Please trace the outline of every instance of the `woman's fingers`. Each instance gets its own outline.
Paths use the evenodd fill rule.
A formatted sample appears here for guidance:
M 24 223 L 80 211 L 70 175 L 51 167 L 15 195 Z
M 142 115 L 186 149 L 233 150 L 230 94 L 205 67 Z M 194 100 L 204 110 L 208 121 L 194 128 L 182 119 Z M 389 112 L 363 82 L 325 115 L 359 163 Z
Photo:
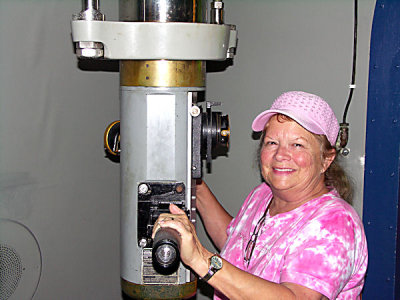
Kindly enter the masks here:
M 198 239 L 194 225 L 190 221 L 184 211 L 174 204 L 170 204 L 169 209 L 171 213 L 165 213 L 161 214 L 157 220 L 154 225 L 152 237 L 154 238 L 156 232 L 161 228 L 169 228 L 173 229 L 177 231 L 180 237 L 180 241 L 179 243 L 181 258 L 184 263 L 190 266 L 192 262 L 196 260 L 202 252 L 203 247 Z
M 162 227 L 162 223 L 168 220 L 172 221 L 176 219 L 173 217 L 165 216 L 161 216 L 160 214 L 160 216 L 156 221 L 154 224 L 152 234 L 152 238 L 154 238 L 157 231 Z
M 152 238 L 154 238 L 155 234 L 160 228 L 161 227 L 170 227 L 174 228 L 173 223 L 165 223 L 168 221 L 174 221 L 181 222 L 185 224 L 190 222 L 187 217 L 184 211 L 177 206 L 173 204 L 170 204 L 169 208 L 171 213 L 164 213 L 160 214 L 153 227 Z
M 174 204 L 170 204 L 169 207 L 170 212 L 173 214 L 185 215 L 185 212 L 177 206 Z

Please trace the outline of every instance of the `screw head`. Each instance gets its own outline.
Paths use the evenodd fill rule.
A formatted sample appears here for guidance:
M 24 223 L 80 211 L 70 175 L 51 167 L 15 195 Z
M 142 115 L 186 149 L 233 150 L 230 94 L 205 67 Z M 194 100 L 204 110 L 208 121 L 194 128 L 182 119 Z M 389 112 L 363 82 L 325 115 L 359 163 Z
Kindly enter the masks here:
M 139 194 L 146 194 L 149 190 L 149 186 L 148 188 L 147 184 L 143 184 L 145 183 L 141 184 L 138 186 L 138 190 Z
M 142 238 L 139 242 L 139 246 L 142 248 L 146 247 L 147 243 L 147 240 L 144 238 Z
M 192 117 L 196 117 L 200 115 L 200 111 L 201 112 L 199 107 L 197 106 L 192 106 L 191 108 L 191 112 L 190 112 L 192 116 Z

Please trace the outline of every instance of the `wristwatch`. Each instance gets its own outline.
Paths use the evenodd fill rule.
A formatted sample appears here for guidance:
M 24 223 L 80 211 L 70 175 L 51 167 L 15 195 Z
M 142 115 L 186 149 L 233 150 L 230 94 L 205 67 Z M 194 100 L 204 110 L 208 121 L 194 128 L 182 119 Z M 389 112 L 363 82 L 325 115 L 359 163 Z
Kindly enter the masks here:
M 217 254 L 215 254 L 209 259 L 210 263 L 210 264 L 208 272 L 204 277 L 201 277 L 199 278 L 206 282 L 218 271 L 222 268 L 223 264 L 222 258 Z

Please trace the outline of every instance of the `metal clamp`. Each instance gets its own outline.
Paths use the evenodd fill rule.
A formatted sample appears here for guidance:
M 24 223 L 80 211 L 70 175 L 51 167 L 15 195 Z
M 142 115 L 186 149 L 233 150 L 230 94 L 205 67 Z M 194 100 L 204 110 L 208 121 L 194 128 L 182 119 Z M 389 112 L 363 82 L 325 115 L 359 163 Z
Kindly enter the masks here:
M 81 57 L 96 58 L 102 58 L 120 60 L 156 60 L 160 59 L 179 60 L 224 60 L 233 56 L 237 43 L 237 34 L 235 26 L 229 25 L 208 24 L 202 23 L 176 23 L 138 22 L 127 22 L 80 20 L 71 21 L 73 43 L 74 42 L 81 46 L 83 42 L 88 42 L 101 43 L 103 46 L 103 51 L 77 51 L 77 55 Z M 89 53 L 86 57 L 85 53 Z

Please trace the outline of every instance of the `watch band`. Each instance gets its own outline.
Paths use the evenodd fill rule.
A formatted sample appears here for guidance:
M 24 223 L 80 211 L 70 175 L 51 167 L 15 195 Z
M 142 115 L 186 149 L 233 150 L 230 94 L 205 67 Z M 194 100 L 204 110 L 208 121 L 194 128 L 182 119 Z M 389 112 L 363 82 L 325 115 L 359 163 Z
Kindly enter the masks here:
M 199 278 L 206 282 L 215 274 L 215 272 L 209 269 L 208 273 L 203 277 L 201 277 Z
M 201 277 L 199 278 L 206 282 L 218 271 L 222 268 L 222 259 L 219 254 L 215 254 L 208 260 L 210 260 L 210 264 L 209 269 L 207 273 L 204 277 Z

